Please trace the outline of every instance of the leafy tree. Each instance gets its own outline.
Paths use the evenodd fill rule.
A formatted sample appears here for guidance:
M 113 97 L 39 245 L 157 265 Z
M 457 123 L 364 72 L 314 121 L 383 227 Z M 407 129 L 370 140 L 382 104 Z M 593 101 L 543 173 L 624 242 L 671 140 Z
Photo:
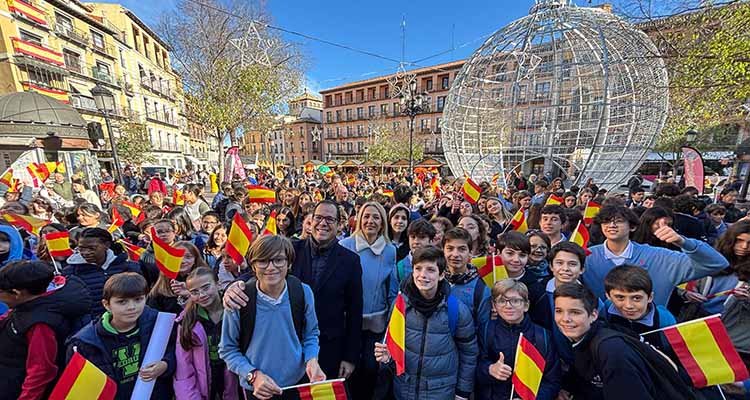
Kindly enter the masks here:
M 139 166 L 144 163 L 153 161 L 151 142 L 145 126 L 141 124 L 133 122 L 126 122 L 120 125 L 120 135 L 116 142 L 118 155 L 123 162 Z
M 370 120 L 370 126 L 372 141 L 368 153 L 369 159 L 379 163 L 393 162 L 404 159 L 408 161 L 409 155 L 409 135 L 408 128 L 403 129 L 399 126 L 394 128 L 391 123 L 383 119 Z M 412 144 L 413 146 L 413 159 L 415 163 L 423 159 L 424 152 L 424 148 L 415 131 Z

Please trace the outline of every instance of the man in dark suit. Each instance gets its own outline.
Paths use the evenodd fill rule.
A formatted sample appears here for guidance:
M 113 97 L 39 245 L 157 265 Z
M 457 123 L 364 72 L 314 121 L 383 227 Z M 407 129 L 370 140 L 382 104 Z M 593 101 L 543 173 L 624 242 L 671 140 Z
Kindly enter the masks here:
M 295 258 L 291 273 L 313 289 L 315 300 L 315 307 L 320 333 L 320 344 L 319 363 L 329 380 L 338 377 L 348 378 L 354 370 L 356 363 L 360 356 L 363 300 L 361 275 L 362 271 L 359 256 L 338 244 L 336 240 L 337 223 L 340 217 L 335 201 L 325 200 L 318 204 L 313 213 L 313 229 L 312 236 L 305 240 L 294 242 Z M 246 304 L 247 298 L 244 293 L 244 282 L 237 282 L 228 287 L 224 299 L 225 306 L 234 309 L 240 308 Z

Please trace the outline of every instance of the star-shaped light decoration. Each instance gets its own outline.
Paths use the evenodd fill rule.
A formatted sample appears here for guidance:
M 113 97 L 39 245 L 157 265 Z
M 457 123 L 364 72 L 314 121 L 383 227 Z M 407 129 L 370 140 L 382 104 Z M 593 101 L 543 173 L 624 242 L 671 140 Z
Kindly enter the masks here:
M 527 80 L 539 65 L 542 60 L 542 58 L 532 53 L 527 53 L 522 50 L 514 50 L 511 54 L 515 57 L 518 65 L 518 77 L 517 81 Z
M 320 142 L 321 140 L 322 129 L 316 126 L 311 131 L 311 142 Z
M 265 34 L 264 24 L 256 21 L 251 21 L 242 37 L 234 39 L 230 39 L 230 44 L 239 52 L 240 67 L 245 67 L 252 64 L 260 64 L 267 67 L 273 67 L 275 64 L 275 60 L 279 59 L 286 47 L 282 42 L 275 38 Z
M 412 82 L 416 81 L 416 74 L 407 72 L 401 63 L 396 73 L 387 78 L 387 81 L 389 85 L 390 97 L 396 99 L 403 97 L 408 97 L 410 94 L 409 89 Z

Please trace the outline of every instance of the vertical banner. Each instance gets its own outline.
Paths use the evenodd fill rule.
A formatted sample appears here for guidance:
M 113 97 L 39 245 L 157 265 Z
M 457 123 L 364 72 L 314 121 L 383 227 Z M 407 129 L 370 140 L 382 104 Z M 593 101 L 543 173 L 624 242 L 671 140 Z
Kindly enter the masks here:
M 703 160 L 701 155 L 694 147 L 684 146 L 681 149 L 683 154 L 684 168 L 683 178 L 685 181 L 685 187 L 691 186 L 697 188 L 702 195 L 704 188 L 704 175 Z
M 152 363 L 163 359 L 172 330 L 173 324 L 177 315 L 170 313 L 159 312 L 147 347 L 141 365 L 146 366 Z M 155 380 L 146 382 L 138 376 L 131 396 L 131 400 L 149 399 L 154 388 Z
M 239 155 L 239 148 L 236 146 L 231 146 L 226 152 L 224 174 L 223 182 L 232 182 L 234 175 L 238 175 L 244 181 L 247 177 Z

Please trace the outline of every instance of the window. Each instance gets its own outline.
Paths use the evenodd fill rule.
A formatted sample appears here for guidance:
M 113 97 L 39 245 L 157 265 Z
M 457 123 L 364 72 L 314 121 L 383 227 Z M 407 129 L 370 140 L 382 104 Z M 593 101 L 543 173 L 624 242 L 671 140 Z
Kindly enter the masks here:
M 338 110 L 336 112 L 336 120 L 334 121 L 339 122 L 341 121 L 341 112 L 342 111 Z
M 442 112 L 445 104 L 445 96 L 439 96 L 437 99 L 437 110 L 438 112 Z
M 357 101 L 364 101 L 364 90 L 359 90 L 357 93 Z
M 440 133 L 441 131 L 441 118 L 437 117 L 435 123 L 436 132 Z
M 518 102 L 525 102 L 527 98 L 527 85 L 522 85 L 518 86 Z
M 347 104 L 352 103 L 352 92 L 347 92 L 345 95 L 346 102 Z
M 398 116 L 400 113 L 400 106 L 398 102 L 395 102 L 392 104 L 393 116 Z
M 336 143 L 336 152 L 339 153 L 341 152 L 341 143 Z
M 535 97 L 537 100 L 541 100 L 548 99 L 550 94 L 551 84 L 550 82 L 544 82 L 540 83 L 537 83 L 535 87 Z
M 328 111 L 327 113 L 326 111 L 326 121 L 327 123 L 331 123 L 332 121 L 332 112 Z
M 363 132 L 363 126 L 361 125 L 357 125 L 357 134 L 358 136 L 362 136 Z
M 332 143 L 328 143 L 327 146 L 327 150 L 329 154 L 333 151 L 333 145 Z
M 147 37 L 144 34 L 143 38 L 144 50 L 144 54 L 146 58 L 150 59 L 149 46 L 150 43 Z
M 442 89 L 446 90 L 449 89 L 449 78 L 448 76 L 444 76 L 441 81 L 441 85 Z
M 348 142 L 347 145 L 347 153 L 351 153 L 353 150 L 353 144 L 350 142 Z
M 121 66 L 123 69 L 126 69 L 126 63 L 124 51 L 123 49 L 119 49 L 119 53 Z
M 96 65 L 94 74 L 99 76 L 94 76 L 100 79 L 109 79 L 110 77 L 110 69 L 109 65 L 106 64 L 101 62 L 97 62 Z
M 382 104 L 380 109 L 381 115 L 385 116 L 386 115 L 388 114 L 388 104 Z
M 432 90 L 433 88 L 433 83 L 432 79 L 427 79 L 425 82 L 425 90 L 428 91 Z
M 429 130 L 430 126 L 430 120 L 428 119 L 421 119 L 420 122 L 420 129 L 423 131 Z
M 67 49 L 63 49 L 64 62 L 67 68 L 68 69 L 77 72 L 81 73 L 82 72 L 81 68 L 80 55 Z
M 351 109 L 347 109 L 345 110 L 346 116 L 346 120 L 349 121 L 351 120 Z
M 327 128 L 327 138 L 332 138 L 332 130 L 331 128 Z
M 289 146 L 289 150 L 290 152 L 294 152 L 294 142 L 290 142 Z
M 140 52 L 139 34 L 139 30 L 134 26 L 132 26 L 132 31 L 134 47 L 136 51 Z
M 105 50 L 105 46 L 104 37 L 102 34 L 92 30 L 91 33 L 92 42 L 93 46 L 99 50 L 103 51 Z
M 334 137 L 339 138 L 341 136 L 340 131 L 340 127 L 336 127 L 336 136 Z
M 65 16 L 55 12 L 55 29 L 58 32 L 70 33 L 73 29 L 73 25 L 71 19 Z
M 363 111 L 363 107 L 358 107 L 357 110 L 357 119 L 362 119 L 363 117 L 364 112 Z
M 351 126 L 347 126 L 346 129 L 346 137 L 351 137 Z
M 42 45 L 42 37 L 21 29 L 19 29 L 19 35 L 21 40 L 34 43 L 40 45 Z
M 376 111 L 376 107 L 373 105 L 372 105 L 368 107 L 368 117 L 373 118 L 371 117 L 375 117 Z
M 361 140 L 359 143 L 358 141 L 358 152 L 361 153 L 364 151 L 364 144 Z

